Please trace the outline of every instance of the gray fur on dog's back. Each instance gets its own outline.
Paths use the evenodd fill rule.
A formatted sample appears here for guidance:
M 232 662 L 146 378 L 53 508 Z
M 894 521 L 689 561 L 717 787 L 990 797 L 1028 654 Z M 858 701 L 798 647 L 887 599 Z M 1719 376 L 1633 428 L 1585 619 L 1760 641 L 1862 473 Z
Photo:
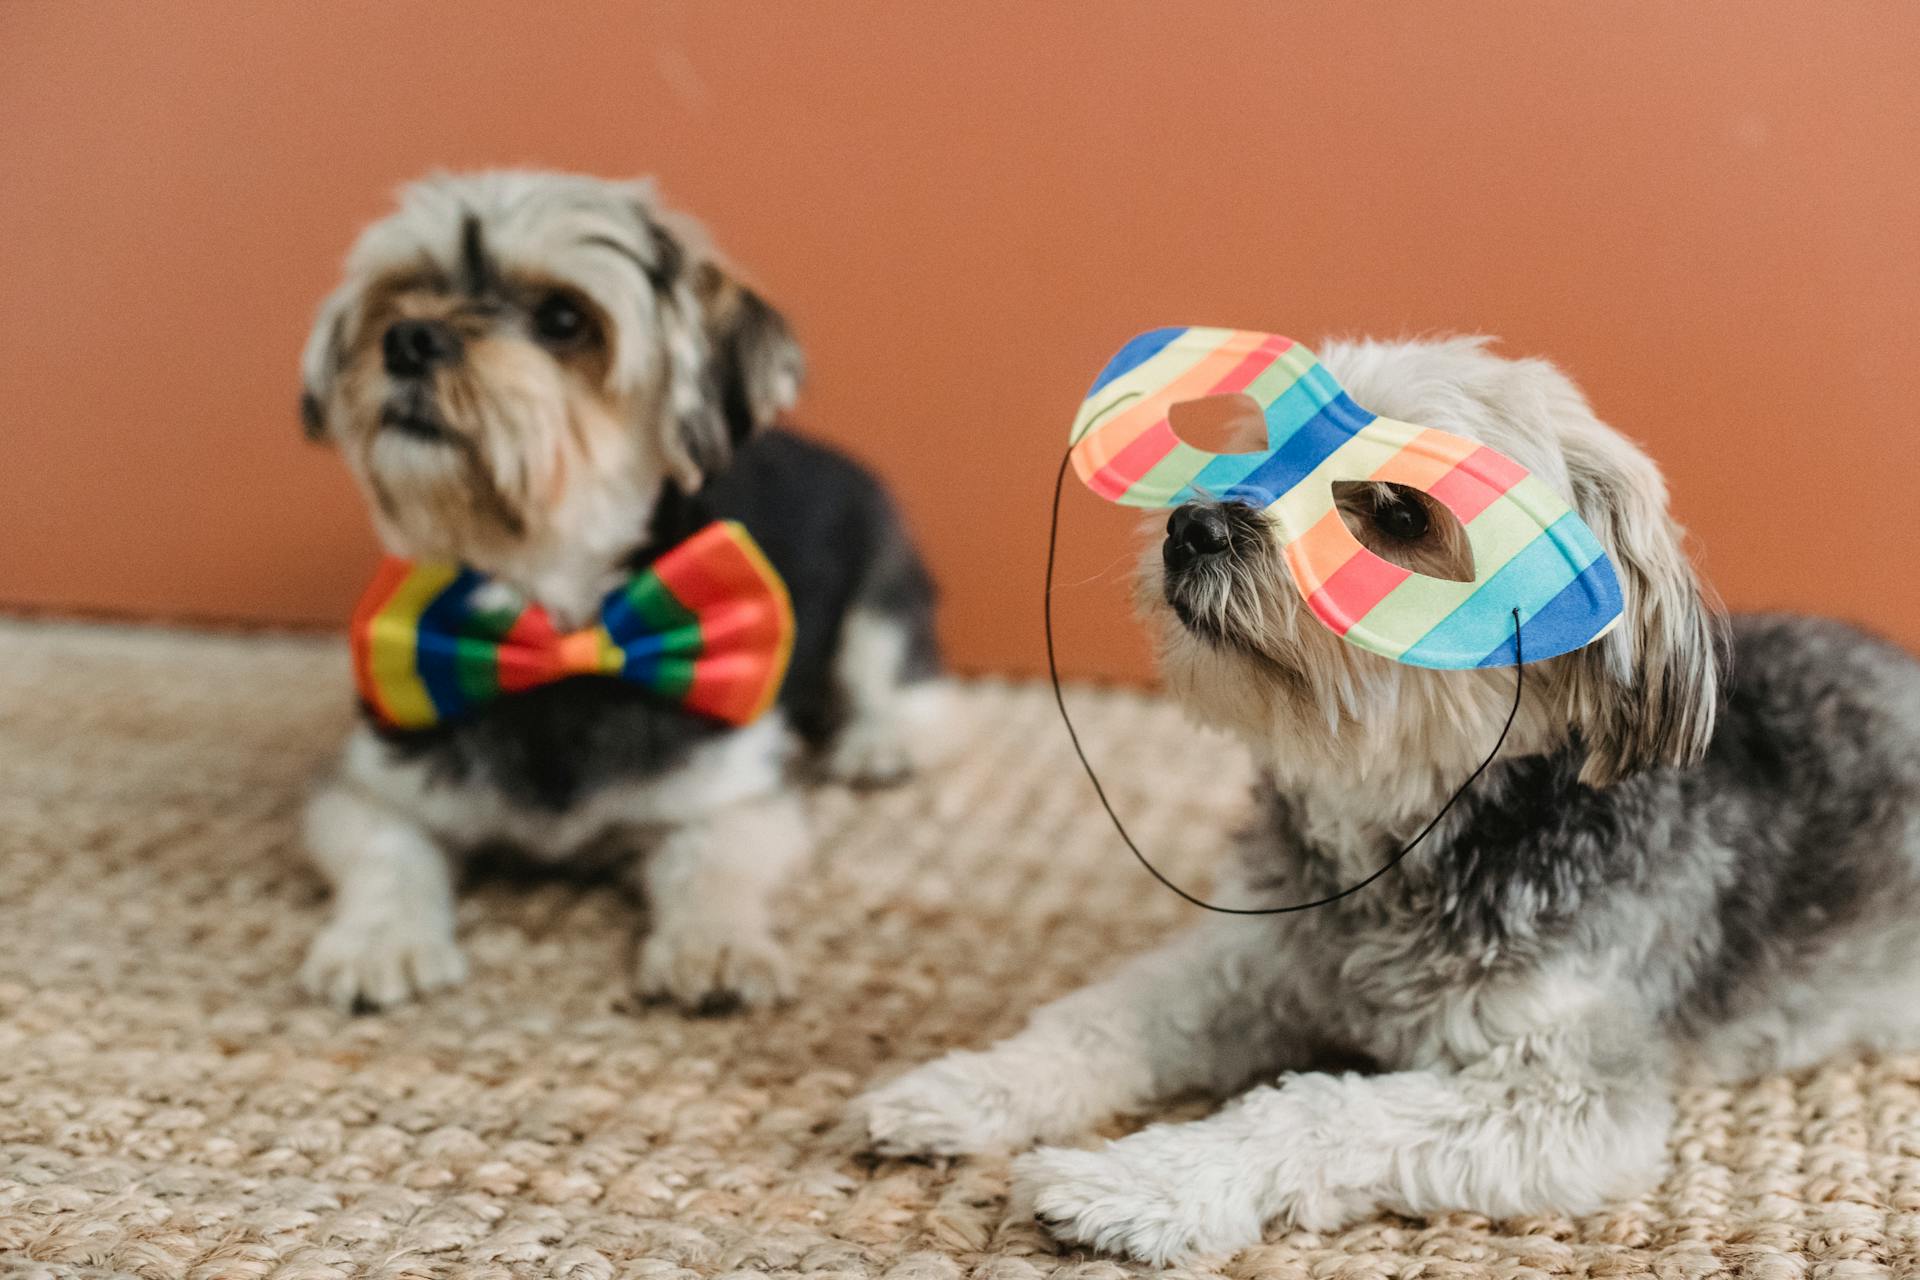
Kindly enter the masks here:
M 1920 903 L 1920 664 L 1896 647 L 1835 622 L 1762 616 L 1736 624 L 1731 686 L 1707 761 L 1682 779 L 1687 808 L 1703 815 L 1697 869 L 1689 869 L 1687 888 L 1703 898 L 1702 871 L 1716 872 L 1715 892 L 1697 921 L 1700 932 L 1684 995 L 1672 1016 L 1701 1042 L 1722 1071 L 1736 1074 L 1806 1065 L 1850 1041 L 1871 1046 L 1913 1042 L 1920 1031 L 1920 953 L 1914 948 L 1916 908 Z
M 1799 617 L 1750 617 L 1735 621 L 1712 746 L 1701 764 L 1648 772 L 1601 791 L 1580 784 L 1581 747 L 1495 764 L 1396 874 L 1323 912 L 1275 926 L 1324 938 L 1324 949 L 1289 939 L 1290 953 L 1327 956 L 1322 1014 L 1351 1034 L 1350 1048 L 1398 1063 L 1420 1058 L 1412 1043 L 1444 1044 L 1421 1015 L 1466 984 L 1490 990 L 1546 967 L 1604 976 L 1613 1022 L 1699 1049 L 1718 1073 L 1737 1076 L 1809 1063 L 1849 1042 L 1913 1041 L 1920 1030 L 1920 970 L 1910 939 L 1920 893 L 1920 665 L 1899 649 L 1844 625 Z M 1268 790 L 1262 817 L 1241 846 L 1246 877 L 1277 901 L 1339 888 L 1336 862 L 1306 840 L 1288 797 Z M 1391 966 L 1355 961 L 1385 941 L 1400 959 Z

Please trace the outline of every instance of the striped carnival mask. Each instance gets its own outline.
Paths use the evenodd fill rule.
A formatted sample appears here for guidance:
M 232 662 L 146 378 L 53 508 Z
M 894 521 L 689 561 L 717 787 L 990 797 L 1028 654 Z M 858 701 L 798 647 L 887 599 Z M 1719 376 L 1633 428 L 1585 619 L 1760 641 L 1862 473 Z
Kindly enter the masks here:
M 785 584 L 743 526 L 729 521 L 708 524 L 605 598 L 594 626 L 562 634 L 539 605 L 490 607 L 489 578 L 455 564 L 386 559 L 356 610 L 350 629 L 356 683 L 364 703 L 381 723 L 413 731 L 451 720 L 495 698 L 575 676 L 604 676 L 635 684 L 686 710 L 732 724 L 747 724 L 772 705 L 786 672 L 794 635 L 794 616 Z
M 1264 508 L 1278 532 L 1291 578 L 1313 614 L 1333 633 L 1364 649 L 1415 666 L 1450 669 L 1514 665 L 1517 639 L 1528 662 L 1579 649 L 1608 631 L 1622 615 L 1622 596 L 1614 568 L 1592 532 L 1561 497 L 1507 456 L 1451 433 L 1383 418 L 1357 406 L 1307 348 L 1279 335 L 1216 328 L 1174 327 L 1145 332 L 1120 349 L 1095 380 L 1073 424 L 1071 457 L 1078 475 L 1097 495 L 1124 505 L 1157 509 L 1206 497 Z M 1359 544 L 1336 508 L 1334 484 L 1343 481 L 1389 482 L 1418 489 L 1451 511 L 1466 531 L 1476 577 L 1464 582 L 1424 576 L 1386 561 Z M 1253 453 L 1217 455 L 1177 438 L 1168 417 L 1177 404 L 1235 392 L 1251 398 L 1265 415 L 1267 449 Z

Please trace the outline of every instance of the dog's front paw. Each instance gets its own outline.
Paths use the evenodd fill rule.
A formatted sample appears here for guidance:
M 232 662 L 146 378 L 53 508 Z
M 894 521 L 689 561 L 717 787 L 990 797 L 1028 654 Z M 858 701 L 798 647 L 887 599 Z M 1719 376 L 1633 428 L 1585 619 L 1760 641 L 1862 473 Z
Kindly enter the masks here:
M 851 1113 L 864 1128 L 870 1149 L 888 1156 L 958 1155 L 1009 1150 L 1029 1144 L 1038 1135 L 1026 1114 L 1037 1084 L 1032 1076 L 1008 1072 L 1001 1061 L 988 1053 L 957 1052 L 918 1068 L 853 1100 Z
M 766 932 L 748 931 L 711 921 L 674 923 L 669 920 L 641 943 L 637 979 L 638 992 L 649 1000 L 670 1000 L 693 1013 L 714 1014 L 784 1002 L 793 996 L 792 972 L 778 943 Z
M 414 915 L 384 912 L 341 914 L 331 921 L 313 942 L 300 974 L 301 985 L 311 994 L 343 1010 L 390 1007 L 439 988 L 458 984 L 466 975 L 466 962 L 455 940 L 451 921 L 433 913 Z
M 1194 1253 L 1227 1253 L 1255 1244 L 1261 1239 L 1262 1220 L 1253 1195 L 1233 1168 L 1196 1167 L 1178 1158 L 1178 1153 L 1153 1140 L 1162 1129 L 1151 1129 L 1094 1151 L 1046 1147 L 1019 1158 L 1014 1165 L 1013 1206 L 1031 1212 L 1058 1241 L 1167 1266 Z
M 825 760 L 825 771 L 835 780 L 857 787 L 874 787 L 895 785 L 906 780 L 916 771 L 916 761 L 908 729 L 895 717 L 869 714 L 852 720 L 840 730 L 830 747 Z

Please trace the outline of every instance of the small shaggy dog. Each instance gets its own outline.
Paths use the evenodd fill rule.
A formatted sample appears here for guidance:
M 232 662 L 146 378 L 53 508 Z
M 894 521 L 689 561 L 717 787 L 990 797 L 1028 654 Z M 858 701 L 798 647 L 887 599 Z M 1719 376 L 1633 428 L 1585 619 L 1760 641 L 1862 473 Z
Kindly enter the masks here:
M 341 1006 L 386 1005 L 462 978 L 465 966 L 454 936 L 452 858 L 485 845 L 510 845 L 539 860 L 621 859 L 649 900 L 653 925 L 637 961 L 640 992 L 699 1008 L 771 1001 L 791 991 L 770 920 L 770 894 L 808 848 L 803 816 L 785 777 L 795 742 L 821 748 L 826 772 L 852 782 L 887 782 L 906 774 L 937 743 L 943 714 L 929 579 L 880 485 L 845 457 L 767 426 L 797 393 L 802 360 L 782 318 L 720 262 L 694 226 L 660 209 L 648 184 L 507 171 L 427 179 L 404 190 L 397 212 L 367 229 L 348 258 L 345 282 L 323 303 L 304 357 L 303 419 L 311 436 L 337 445 L 366 495 L 381 541 L 396 556 L 463 563 L 518 606 L 540 605 L 562 633 L 591 624 L 607 593 L 715 518 L 743 523 L 787 583 L 795 625 L 790 666 L 775 709 L 741 728 L 700 717 L 615 678 L 572 678 L 497 699 L 452 722 L 399 731 L 367 717 L 307 812 L 306 841 L 336 893 L 333 919 L 314 943 L 302 977 L 309 990 Z
M 1017 1160 L 1015 1197 L 1061 1239 L 1157 1262 L 1256 1243 L 1268 1222 L 1325 1230 L 1370 1214 L 1584 1212 L 1650 1188 L 1662 1169 L 1675 1080 L 1684 1072 L 1728 1080 L 1804 1066 L 1842 1049 L 1920 1044 L 1920 663 L 1888 645 L 1831 622 L 1754 616 L 1725 627 L 1701 597 L 1655 465 L 1599 420 L 1569 381 L 1546 363 L 1497 359 L 1478 341 L 1329 344 L 1323 363 L 1370 410 L 1484 441 L 1568 497 L 1614 558 L 1626 597 L 1623 623 L 1589 647 L 1527 668 L 1519 715 L 1501 757 L 1394 873 L 1339 903 L 1295 916 L 1209 919 L 1103 982 L 1035 1012 L 1024 1031 L 984 1051 L 955 1053 L 870 1092 L 855 1104 L 873 1148 L 889 1154 L 974 1153 L 1069 1138 L 1105 1118 L 1192 1091 L 1237 1098 L 1208 1119 L 1152 1126 L 1096 1149 L 1042 1148 Z M 1198 719 L 1236 732 L 1263 767 L 1258 814 L 1217 902 L 1233 905 L 1307 901 L 1363 879 L 1420 829 L 1492 748 L 1513 705 L 1515 670 L 1431 671 L 1400 665 L 1344 643 L 1316 622 L 1296 595 L 1262 511 L 1200 503 L 1176 510 L 1143 575 L 1169 685 Z M 1412 489 L 1361 483 L 1338 494 L 1344 519 L 1374 553 L 1434 576 L 1460 576 L 1463 539 L 1447 511 Z M 1330 1059 L 1373 1064 L 1370 1074 L 1314 1069 Z

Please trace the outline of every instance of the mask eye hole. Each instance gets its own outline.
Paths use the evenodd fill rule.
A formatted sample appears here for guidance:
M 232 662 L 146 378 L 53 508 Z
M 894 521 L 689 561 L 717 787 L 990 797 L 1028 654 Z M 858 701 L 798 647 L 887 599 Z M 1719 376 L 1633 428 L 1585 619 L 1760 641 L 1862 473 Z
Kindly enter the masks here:
M 1425 506 L 1419 499 L 1407 493 L 1392 492 L 1384 500 L 1377 498 L 1369 516 L 1374 527 L 1383 534 L 1398 541 L 1409 542 L 1416 541 L 1430 531 L 1431 523 Z
M 1259 451 L 1267 446 L 1265 415 L 1258 403 L 1242 392 L 1209 396 L 1173 404 L 1168 413 L 1168 422 L 1177 437 L 1194 447 L 1215 455 Z
M 1472 551 L 1463 526 L 1448 508 L 1419 490 L 1395 483 L 1339 481 L 1333 484 L 1335 500 L 1343 522 L 1361 545 L 1385 560 L 1423 576 L 1463 582 L 1476 580 Z

